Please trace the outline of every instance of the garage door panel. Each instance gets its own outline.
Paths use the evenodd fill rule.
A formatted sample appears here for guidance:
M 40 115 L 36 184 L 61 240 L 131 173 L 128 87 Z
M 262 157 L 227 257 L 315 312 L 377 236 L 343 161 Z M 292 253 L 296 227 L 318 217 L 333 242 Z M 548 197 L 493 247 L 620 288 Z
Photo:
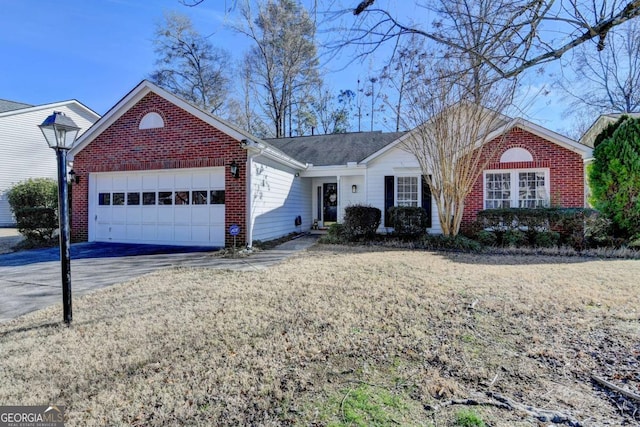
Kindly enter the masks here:
M 127 177 L 125 176 L 113 176 L 112 186 L 114 190 L 121 190 L 123 191 L 127 189 Z
M 174 184 L 176 188 L 190 188 L 192 187 L 191 178 L 191 174 L 187 174 L 189 175 L 176 175 L 175 177 Z
M 92 239 L 101 241 L 223 246 L 225 238 L 225 204 L 212 204 L 211 193 L 224 189 L 224 167 L 212 168 L 183 170 L 143 171 L 100 173 L 91 176 L 97 182 L 92 191 L 97 191 L 91 197 L 97 219 L 90 221 Z M 212 201 L 217 203 L 225 199 L 217 198 Z M 163 201 L 171 203 L 165 205 Z
M 154 224 L 144 224 L 141 226 L 142 236 L 142 240 L 150 242 L 150 241 L 154 241 L 158 240 L 156 230 L 157 232 L 157 226 Z
M 156 190 L 158 187 L 158 177 L 155 175 L 143 175 L 142 178 L 142 189 L 145 190 Z
M 191 223 L 191 211 L 190 207 L 184 206 L 176 206 L 174 210 L 174 224 L 187 225 Z
M 136 225 L 128 224 L 126 226 L 126 239 L 129 240 L 140 240 L 142 237 L 142 226 L 137 224 Z
M 192 226 L 191 229 L 191 240 L 195 242 L 200 242 L 204 241 L 205 242 L 209 241 L 209 226 Z
M 138 207 L 128 207 L 126 210 L 126 221 L 128 224 L 132 223 L 136 224 L 140 224 L 142 219 L 141 209 Z
M 158 188 L 163 189 L 173 189 L 174 187 L 174 177 L 173 175 L 165 174 L 160 174 L 158 177 Z

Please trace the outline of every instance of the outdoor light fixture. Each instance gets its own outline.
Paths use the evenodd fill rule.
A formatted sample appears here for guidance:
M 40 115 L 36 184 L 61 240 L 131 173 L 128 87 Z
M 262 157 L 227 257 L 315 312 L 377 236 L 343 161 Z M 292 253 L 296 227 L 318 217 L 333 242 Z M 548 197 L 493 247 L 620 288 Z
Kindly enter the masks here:
M 355 185 L 352 185 L 351 190 L 352 188 L 352 193 L 357 193 L 357 185 L 353 184 Z
M 56 150 L 58 175 L 58 193 L 59 239 L 61 267 L 63 302 L 63 320 L 69 326 L 72 320 L 71 276 L 70 271 L 70 240 L 69 217 L 69 204 L 67 180 L 67 152 L 72 146 L 80 129 L 72 120 L 61 112 L 54 112 L 39 126 L 50 148 Z
M 76 174 L 76 172 L 72 169 L 73 170 L 69 171 L 69 176 L 71 180 L 72 183 L 78 184 L 80 181 L 80 176 Z
M 238 178 L 239 176 L 239 166 L 236 162 L 235 160 L 231 162 L 230 167 L 230 172 L 233 178 Z

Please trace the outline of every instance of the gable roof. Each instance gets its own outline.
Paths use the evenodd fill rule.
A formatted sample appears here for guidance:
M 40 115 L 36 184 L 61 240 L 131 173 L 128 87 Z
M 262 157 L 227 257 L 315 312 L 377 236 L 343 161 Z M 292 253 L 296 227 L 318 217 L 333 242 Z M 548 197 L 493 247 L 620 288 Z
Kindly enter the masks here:
M 517 127 L 540 137 L 564 148 L 568 149 L 581 155 L 583 159 L 588 159 L 592 157 L 592 148 L 571 139 L 551 130 L 521 118 L 517 118 L 513 119 L 503 115 L 500 115 L 492 129 L 488 129 L 480 138 L 478 143 L 491 141 L 495 138 L 508 132 Z M 362 160 L 362 163 L 366 163 L 375 159 L 392 149 L 400 145 L 413 134 L 414 130 L 404 134 L 390 144 Z
M 397 132 L 385 133 L 379 131 L 375 132 L 359 132 L 283 138 L 271 139 L 265 139 L 265 141 L 297 160 L 317 166 L 344 165 L 350 162 L 360 162 L 369 156 L 403 136 L 407 132 Z
M 70 106 L 74 105 L 78 107 L 87 113 L 95 119 L 91 121 L 94 122 L 100 118 L 100 115 L 85 105 L 78 101 L 74 99 L 63 101 L 47 104 L 38 105 L 34 106 L 29 106 L 4 112 L 0 112 L 0 118 L 2 118 L 43 110 L 49 110 L 59 108 L 65 106 Z
M 117 103 L 76 141 L 73 147 L 69 152 L 71 159 L 76 154 L 81 151 L 97 137 L 107 129 L 131 108 L 148 94 L 152 92 L 181 109 L 239 141 L 243 142 L 243 146 L 248 149 L 253 148 L 270 155 L 282 162 L 298 168 L 305 168 L 305 165 L 275 149 L 249 133 L 222 119 L 204 111 L 195 106 L 147 80 L 143 80 Z
M 25 108 L 32 107 L 32 105 L 8 100 L 0 99 L 0 113 L 17 110 Z

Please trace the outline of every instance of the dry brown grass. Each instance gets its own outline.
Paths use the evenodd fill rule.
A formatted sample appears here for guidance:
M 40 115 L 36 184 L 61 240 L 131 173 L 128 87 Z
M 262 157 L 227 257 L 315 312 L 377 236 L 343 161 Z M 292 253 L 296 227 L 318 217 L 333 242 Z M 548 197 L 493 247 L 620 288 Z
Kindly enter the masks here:
M 378 425 L 450 425 L 459 405 L 442 407 L 441 402 L 496 392 L 519 402 L 572 415 L 584 425 L 634 425 L 639 418 L 619 410 L 616 403 L 589 381 L 594 372 L 639 393 L 640 332 L 639 261 L 523 256 L 486 256 L 321 246 L 266 271 L 245 273 L 183 268 L 147 276 L 74 300 L 74 325 L 70 328 L 59 325 L 60 307 L 53 307 L 0 325 L 0 404 L 63 404 L 69 408 L 69 426 L 103 425 L 347 425 L 348 405 L 363 393 L 386 403 L 373 404 L 389 415 L 378 419 Z M 539 422 L 525 413 L 486 406 L 472 408 L 491 426 L 537 426 Z

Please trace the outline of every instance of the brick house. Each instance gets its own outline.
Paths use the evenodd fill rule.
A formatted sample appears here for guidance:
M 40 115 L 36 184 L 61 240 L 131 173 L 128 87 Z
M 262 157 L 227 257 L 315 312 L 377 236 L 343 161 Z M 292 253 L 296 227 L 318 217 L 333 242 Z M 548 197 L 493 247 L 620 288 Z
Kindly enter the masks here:
M 314 223 L 323 226 L 342 221 L 345 207 L 354 204 L 367 204 L 384 210 L 397 204 L 423 206 L 431 215 L 430 233 L 440 232 L 436 208 L 423 180 L 417 160 L 401 146 L 407 132 L 388 133 L 371 132 L 261 140 L 195 107 L 147 81 L 143 81 L 120 101 L 78 140 L 70 153 L 74 170 L 80 181 L 73 186 L 72 238 L 77 241 L 103 241 L 208 246 L 241 245 L 277 238 L 292 232 L 309 230 Z M 524 120 L 510 120 L 494 131 L 496 136 L 503 135 L 501 151 L 478 180 L 466 203 L 465 220 L 472 220 L 478 211 L 487 207 L 537 205 L 556 201 L 567 207 L 584 206 L 584 161 L 592 155 L 590 148 Z M 383 222 L 379 231 L 389 231 Z

